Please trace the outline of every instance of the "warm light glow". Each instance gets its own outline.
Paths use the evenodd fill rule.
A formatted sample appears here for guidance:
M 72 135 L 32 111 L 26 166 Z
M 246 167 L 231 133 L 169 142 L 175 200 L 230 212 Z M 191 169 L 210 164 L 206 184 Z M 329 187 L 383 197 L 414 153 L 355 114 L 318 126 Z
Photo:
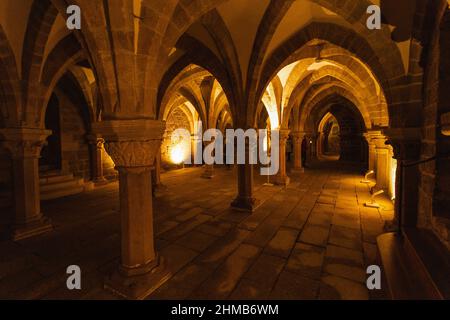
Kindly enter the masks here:
M 328 61 L 321 61 L 319 62 L 315 62 L 308 67 L 307 70 L 308 71 L 316 71 L 326 66 L 337 66 L 337 65 Z
M 269 145 L 268 136 L 266 135 L 263 140 L 263 150 L 266 154 L 269 148 Z
M 182 144 L 184 143 L 179 143 L 177 144 L 172 146 L 170 152 L 171 161 L 175 164 L 181 164 L 186 158 L 186 150 L 184 145 Z
M 391 190 L 391 196 L 392 200 L 394 200 L 396 195 L 395 191 L 396 179 L 397 164 L 397 160 L 393 158 L 392 157 L 391 164 L 390 180 L 391 184 L 390 186 Z
M 285 67 L 281 70 L 279 71 L 277 75 L 279 78 L 282 84 L 283 88 L 285 87 L 288 80 L 293 70 L 298 64 L 301 61 L 297 61 Z

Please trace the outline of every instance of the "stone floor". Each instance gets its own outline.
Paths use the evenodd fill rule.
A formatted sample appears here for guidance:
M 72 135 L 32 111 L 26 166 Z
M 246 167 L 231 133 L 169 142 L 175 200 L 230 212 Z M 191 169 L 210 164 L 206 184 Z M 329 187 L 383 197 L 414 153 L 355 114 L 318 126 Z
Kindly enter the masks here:
M 162 180 L 166 188 L 155 201 L 155 228 L 157 249 L 166 261 L 168 280 L 151 295 L 148 299 L 355 299 L 384 298 L 383 292 L 370 295 L 365 285 L 366 266 L 377 263 L 376 236 L 383 232 L 384 221 L 392 219 L 393 211 L 392 202 L 382 200 L 383 209 L 373 209 L 362 206 L 369 198 L 368 187 L 360 183 L 361 175 L 335 166 L 312 169 L 300 174 L 291 174 L 291 183 L 287 188 L 264 186 L 265 178 L 255 177 L 256 194 L 263 202 L 256 212 L 251 214 L 230 210 L 229 205 L 236 192 L 236 180 L 232 172 L 226 169 L 216 169 L 216 176 L 210 180 L 200 179 L 201 167 L 163 173 Z M 0 299 L 112 299 L 117 298 L 103 289 L 104 274 L 118 262 L 120 243 L 118 205 L 118 185 L 114 183 L 91 192 L 43 203 L 43 212 L 54 221 L 55 230 L 45 235 L 18 242 L 0 241 Z M 66 267 L 74 264 L 80 266 L 82 271 L 82 290 L 69 291 L 66 287 Z

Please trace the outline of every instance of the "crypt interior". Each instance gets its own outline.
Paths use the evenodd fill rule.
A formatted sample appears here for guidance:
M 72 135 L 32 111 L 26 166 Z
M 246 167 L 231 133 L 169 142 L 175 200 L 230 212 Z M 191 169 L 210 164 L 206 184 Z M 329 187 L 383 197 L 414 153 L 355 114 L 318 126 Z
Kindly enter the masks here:
M 72 0 L 81 10 L 81 29 L 68 30 L 67 0 L 0 0 L 0 299 L 360 299 L 450 299 L 450 0 L 113 0 Z M 203 129 L 270 129 L 280 133 L 279 172 L 273 176 L 261 176 L 259 164 L 229 165 L 183 164 L 201 144 L 199 120 Z M 373 264 L 382 267 L 382 289 L 368 290 L 366 269 Z M 82 290 L 68 290 L 66 282 L 69 265 L 80 266 Z M 368 30 L 368 6 L 379 5 L 382 13 L 381 29 Z M 189 139 L 172 140 L 172 133 L 180 127 L 190 132 Z

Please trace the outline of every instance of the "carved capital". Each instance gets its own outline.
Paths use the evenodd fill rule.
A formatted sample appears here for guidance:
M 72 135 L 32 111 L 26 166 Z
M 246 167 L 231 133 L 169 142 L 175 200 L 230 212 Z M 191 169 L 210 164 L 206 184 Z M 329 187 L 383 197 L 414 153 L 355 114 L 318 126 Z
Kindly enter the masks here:
M 290 131 L 289 129 L 282 129 L 278 130 L 279 133 L 280 143 L 286 143 L 286 141 L 287 141 L 289 137 Z
M 111 157 L 117 167 L 124 167 L 128 168 L 135 167 L 152 167 L 154 162 L 155 157 L 160 146 L 161 140 L 149 140 L 145 141 L 127 141 L 105 142 L 105 148 L 107 152 Z
M 8 128 L 0 130 L 0 135 L 3 139 L 3 144 L 10 153 L 13 159 L 34 158 L 39 158 L 41 150 L 45 143 L 48 136 L 51 135 L 51 131 L 38 128 Z
M 137 168 L 152 167 L 154 163 L 155 157 L 160 147 L 165 128 L 165 122 L 154 120 L 114 120 L 96 123 L 93 127 L 94 132 L 100 134 L 105 140 L 105 149 L 111 157 L 118 168 Z
M 306 132 L 296 131 L 295 131 L 291 133 L 292 139 L 293 137 L 294 142 L 299 143 L 301 143 L 307 134 Z

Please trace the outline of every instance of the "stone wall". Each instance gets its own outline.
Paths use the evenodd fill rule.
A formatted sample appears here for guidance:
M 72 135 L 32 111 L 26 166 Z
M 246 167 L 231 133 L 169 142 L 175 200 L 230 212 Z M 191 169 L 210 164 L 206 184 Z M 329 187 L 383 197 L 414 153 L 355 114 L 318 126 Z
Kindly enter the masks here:
M 448 137 L 444 137 L 440 132 L 439 121 L 441 114 L 449 111 L 450 107 L 449 103 L 450 99 L 449 82 L 450 58 L 448 54 L 450 50 L 450 10 L 447 9 L 447 13 L 440 25 L 435 22 L 434 26 L 430 28 L 430 34 L 434 35 L 428 48 L 425 72 L 423 126 L 423 133 L 421 153 L 422 159 L 426 159 L 436 155 L 440 156 L 450 152 L 450 141 Z M 418 226 L 431 229 L 450 249 L 450 166 L 447 158 L 420 165 L 420 172 Z
M 172 161 L 170 152 L 171 150 L 171 140 L 172 132 L 178 129 L 185 129 L 191 132 L 189 119 L 185 113 L 181 109 L 177 107 L 172 110 L 166 120 L 166 129 L 161 147 L 161 163 L 163 167 L 169 167 L 173 165 L 173 161 Z
M 58 95 L 60 105 L 61 129 L 61 141 L 62 163 L 62 171 L 64 174 L 69 173 L 73 173 L 74 176 L 83 178 L 89 181 L 90 177 L 90 160 L 89 147 L 86 139 L 87 131 L 85 122 L 82 117 L 79 106 L 77 106 L 62 93 Z
M 0 213 L 0 225 L 7 217 L 2 214 L 5 207 L 9 207 L 12 203 L 12 173 L 11 160 L 7 150 L 3 148 L 0 143 Z

